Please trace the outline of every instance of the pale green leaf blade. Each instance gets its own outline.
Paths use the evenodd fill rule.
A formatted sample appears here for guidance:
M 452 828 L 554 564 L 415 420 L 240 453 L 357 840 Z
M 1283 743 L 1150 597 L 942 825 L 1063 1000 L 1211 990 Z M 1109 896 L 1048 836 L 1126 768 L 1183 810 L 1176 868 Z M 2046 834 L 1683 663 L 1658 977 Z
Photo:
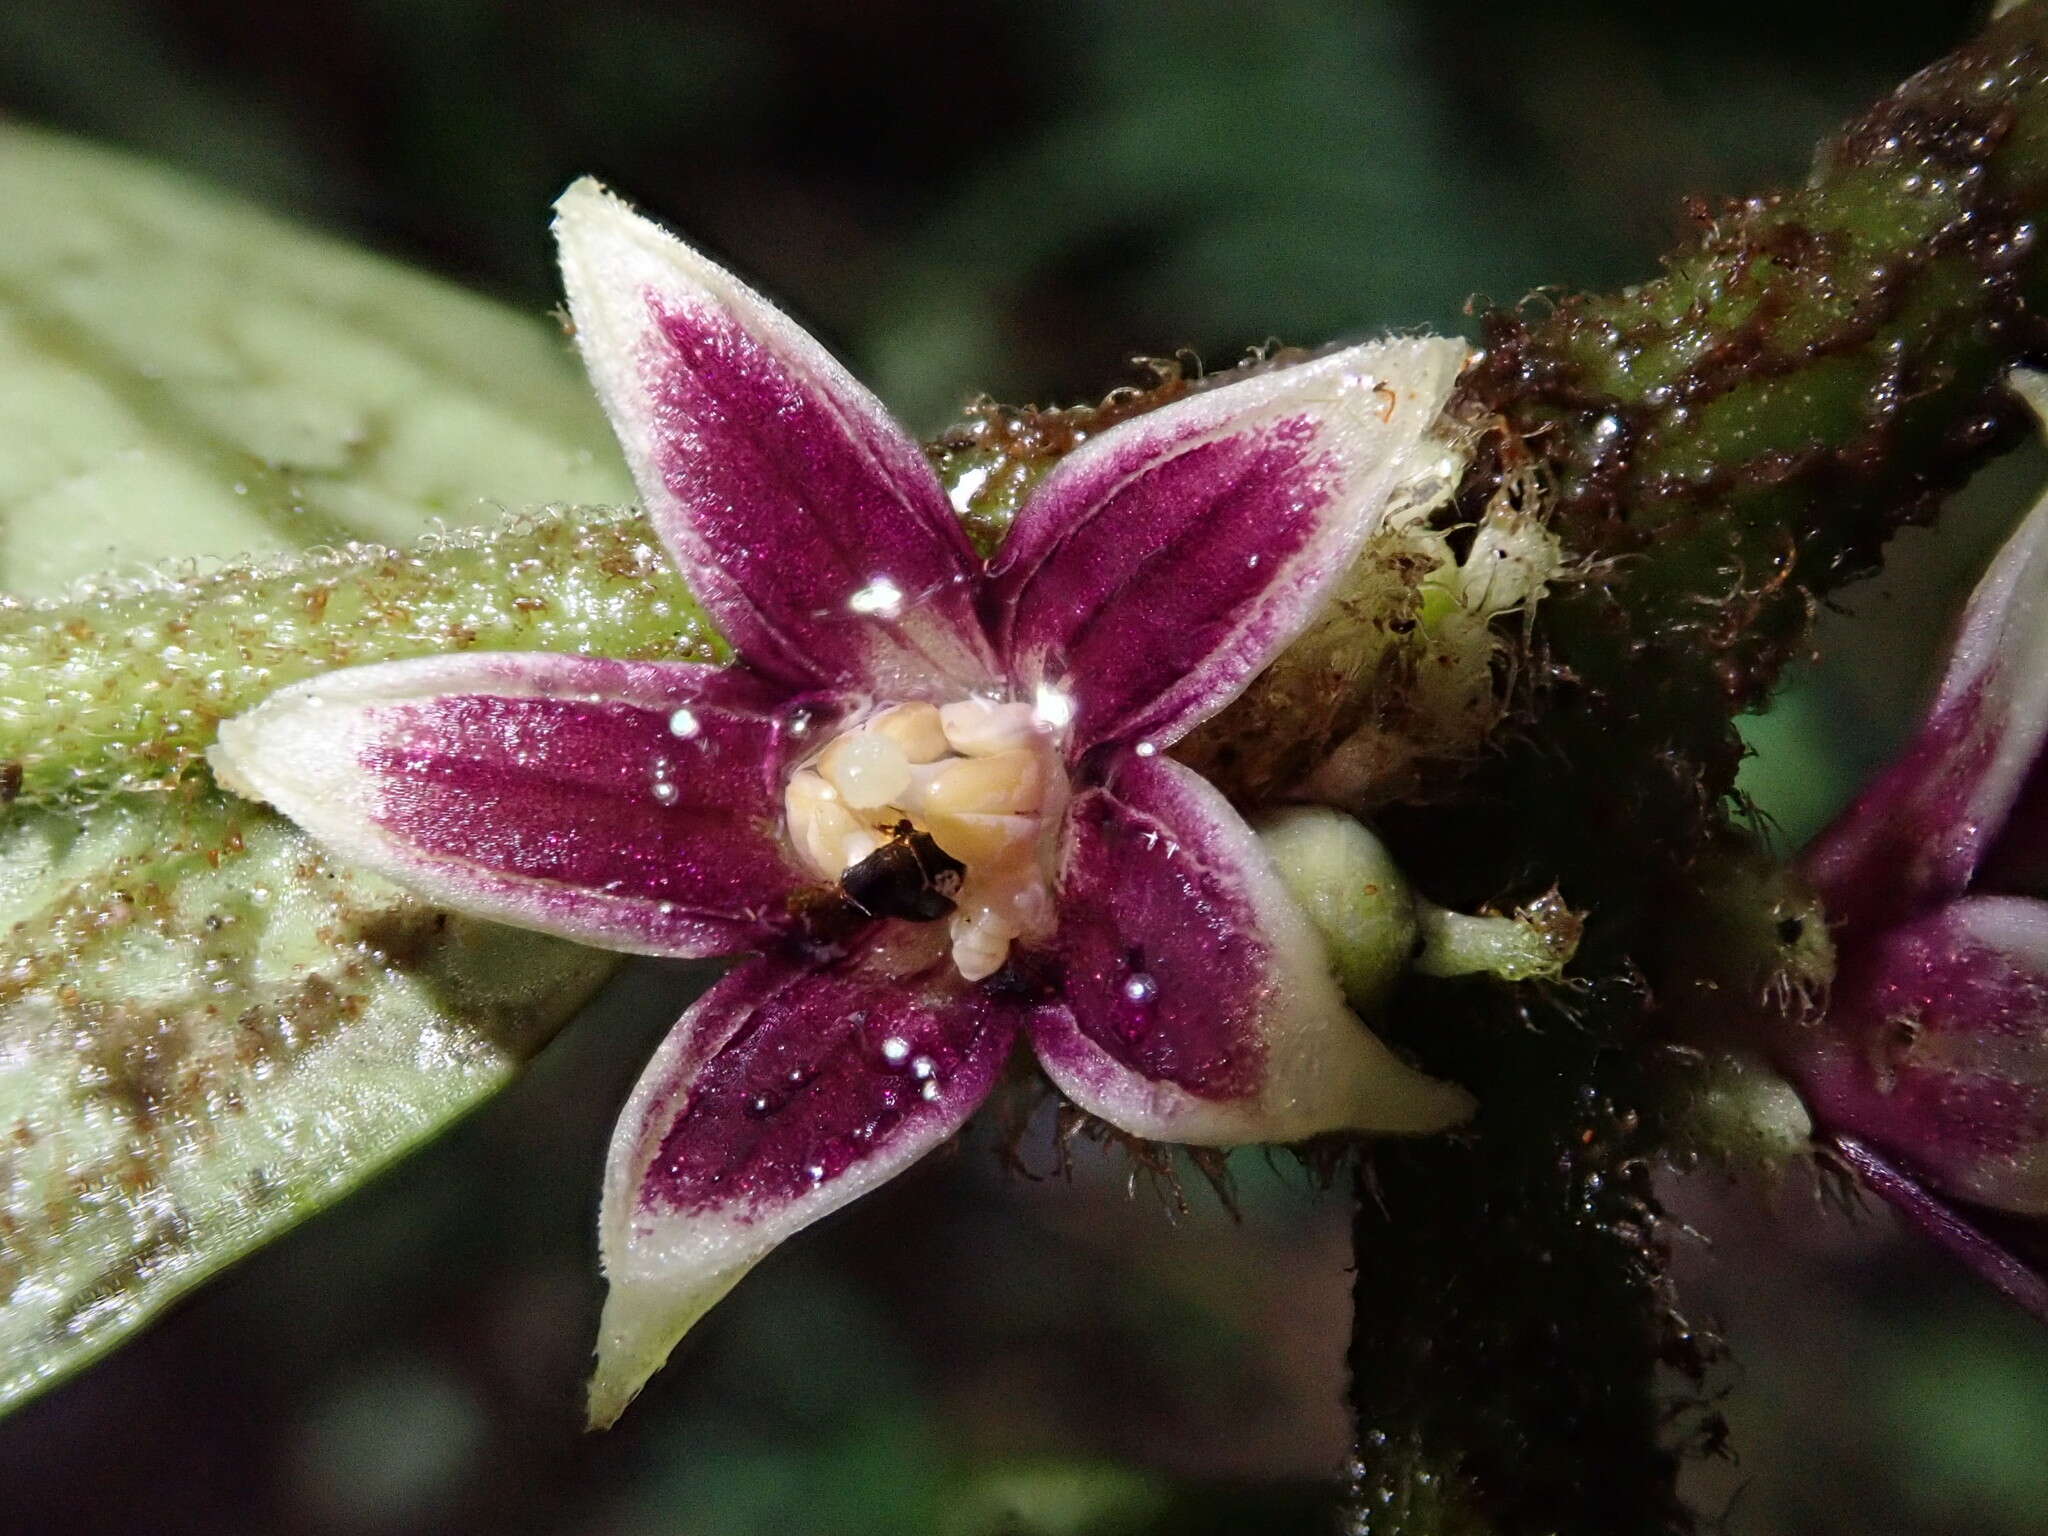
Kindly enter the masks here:
M 626 501 L 631 486 L 559 332 L 135 162 L 10 126 L 0 132 L 0 470 L 0 737 L 0 1409 L 15 1404 L 111 1347 L 194 1283 L 328 1203 L 489 1095 L 611 969 L 612 956 L 438 913 L 364 872 L 335 866 L 284 820 L 212 789 L 198 758 L 214 721 L 284 679 L 341 662 L 485 643 L 661 654 L 710 644 L 708 631 L 636 521 L 618 514 L 502 519 L 503 508 Z M 489 521 L 500 528 L 392 554 L 359 546 L 301 559 L 295 550 Z M 85 577 L 197 557 L 201 562 L 127 581 Z
M 438 519 L 459 526 L 487 520 L 505 506 L 631 501 L 632 491 L 608 431 L 557 329 L 279 220 L 170 172 L 13 125 L 0 129 L 0 394 L 0 591 L 44 594 L 106 567 L 181 557 L 259 555 L 352 539 L 409 540 Z
M 0 833 L 0 1121 L 0 1297 L 0 1406 L 20 1399 L 119 1341 L 173 1296 L 340 1195 L 495 1090 L 609 971 L 612 957 L 555 940 L 441 914 L 373 876 L 329 865 L 294 827 L 266 811 L 211 794 L 113 798 L 82 819 L 29 811 Z

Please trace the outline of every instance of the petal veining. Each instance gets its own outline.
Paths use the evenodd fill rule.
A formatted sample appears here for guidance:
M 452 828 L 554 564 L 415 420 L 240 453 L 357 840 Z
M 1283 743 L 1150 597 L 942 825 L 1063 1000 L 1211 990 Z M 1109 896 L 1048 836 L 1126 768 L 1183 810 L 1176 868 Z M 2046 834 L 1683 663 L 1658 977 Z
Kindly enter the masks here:
M 974 607 L 979 565 L 928 461 L 880 402 L 794 321 L 741 282 L 585 178 L 556 205 L 561 265 L 578 344 L 654 522 L 696 595 L 749 664 L 794 686 L 870 686 L 891 698 L 916 698 L 988 684 L 993 662 Z
M 1424 443 L 1468 354 L 1462 341 L 1422 337 L 1372 343 L 1211 389 L 1124 423 L 1077 449 L 1053 468 L 1019 514 L 994 566 L 998 641 L 1024 697 L 1041 686 L 1072 696 L 1076 750 L 1112 739 L 1164 747 L 1229 701 L 1308 623 L 1423 453 L 1443 451 Z
M 1473 1103 L 1461 1088 L 1423 1076 L 1397 1057 L 1346 1008 L 1322 941 L 1284 887 L 1255 836 L 1220 793 L 1189 768 L 1165 757 L 1123 758 L 1105 785 L 1082 792 L 1070 807 L 1060 873 L 1058 933 L 1053 945 L 1063 976 L 1064 1007 L 1045 1010 L 1033 1023 L 1034 1040 L 1048 1075 L 1075 1102 L 1125 1131 L 1153 1139 L 1212 1145 L 1295 1140 L 1330 1131 L 1423 1132 L 1439 1130 L 1468 1117 Z
M 284 690 L 222 727 L 213 760 L 225 784 L 270 802 L 335 851 L 452 908 L 621 950 L 696 957 L 756 947 L 785 929 L 790 893 L 809 880 L 781 832 L 785 766 L 838 717 L 839 705 L 824 695 L 804 705 L 744 670 L 678 663 L 630 663 L 548 654 L 465 654 L 348 669 Z
M 774 955 L 737 968 L 693 1006 L 656 1053 L 623 1111 L 608 1159 L 600 1237 L 609 1288 L 591 1397 L 592 1422 L 611 1422 L 692 1324 L 761 1258 L 787 1237 L 901 1171 L 958 1131 L 995 1082 L 1017 1029 L 1013 1007 L 962 981 L 929 933 L 897 933 L 840 962 L 819 968 Z

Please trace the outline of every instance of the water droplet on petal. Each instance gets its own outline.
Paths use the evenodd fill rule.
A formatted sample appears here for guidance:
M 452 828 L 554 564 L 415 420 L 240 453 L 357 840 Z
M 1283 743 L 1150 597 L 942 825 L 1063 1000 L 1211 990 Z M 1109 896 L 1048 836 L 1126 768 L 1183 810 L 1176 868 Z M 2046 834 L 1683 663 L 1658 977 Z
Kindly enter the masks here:
M 921 1081 L 929 1081 L 936 1076 L 936 1064 L 930 1056 L 920 1055 L 911 1060 L 910 1067 L 913 1076 Z
M 923 1082 L 920 1091 L 922 1098 L 928 1102 L 937 1100 L 941 1092 L 940 1084 L 934 1077 Z
M 902 1038 L 893 1036 L 884 1040 L 881 1045 L 881 1051 L 884 1059 L 892 1065 L 901 1065 L 910 1055 L 910 1046 L 908 1041 Z
M 658 780 L 653 785 L 652 792 L 656 800 L 665 805 L 675 804 L 679 796 L 679 789 L 672 781 Z
M 1122 991 L 1125 998 L 1132 1003 L 1149 1003 L 1157 996 L 1157 982 L 1149 973 L 1135 972 L 1124 980 Z
M 893 618 L 901 612 L 904 595 L 902 589 L 887 576 L 875 576 L 867 585 L 855 592 L 847 604 L 855 613 Z
M 670 733 L 677 738 L 687 739 L 697 736 L 701 729 L 701 724 L 695 714 L 687 708 L 678 708 L 669 717 L 668 726 Z
M 1039 684 L 1032 703 L 1035 720 L 1052 729 L 1062 729 L 1071 724 L 1077 709 L 1072 695 L 1049 684 Z

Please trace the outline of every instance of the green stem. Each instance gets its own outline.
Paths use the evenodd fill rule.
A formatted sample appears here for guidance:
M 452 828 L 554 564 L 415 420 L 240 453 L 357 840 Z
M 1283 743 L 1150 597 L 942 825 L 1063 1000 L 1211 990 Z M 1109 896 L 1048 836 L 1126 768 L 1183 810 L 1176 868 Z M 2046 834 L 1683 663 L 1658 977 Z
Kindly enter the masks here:
M 1650 1533 L 1689 1530 L 1656 1389 L 1660 1365 L 1700 1373 L 1710 1354 L 1669 1305 L 1647 1165 L 1680 1115 L 1654 1068 L 1676 1027 L 1682 978 L 1661 973 L 1671 925 L 1696 908 L 1704 847 L 1724 830 L 1740 747 L 1732 717 L 1762 704 L 1824 595 L 1876 567 L 1884 542 L 2019 434 L 2022 417 L 2001 386 L 2010 366 L 2048 354 L 2048 256 L 2035 225 L 2048 199 L 2048 0 L 2033 0 L 1881 102 L 1824 148 L 1805 188 L 1700 211 L 1698 236 L 1643 287 L 1563 302 L 1548 316 L 1495 315 L 1467 394 L 1505 426 L 1461 496 L 1474 517 L 1496 484 L 1534 459 L 1553 490 L 1553 525 L 1579 575 L 1552 589 L 1531 635 L 1520 718 L 1441 806 L 1390 806 L 1377 821 L 1398 862 L 1428 897 L 1456 909 L 1523 900 L 1551 887 L 1589 918 L 1568 991 L 1413 978 L 1388 1012 L 1386 1031 L 1484 1106 L 1469 1143 L 1381 1150 L 1362 1189 L 1352 1361 L 1360 1438 L 1345 1528 L 1382 1536 L 1523 1536 L 1556 1530 Z
M 460 650 L 561 650 L 625 657 L 720 660 L 723 646 L 638 515 L 569 508 L 520 517 L 492 527 L 439 536 L 400 552 L 362 544 L 199 575 L 173 573 L 127 586 L 82 589 L 63 602 L 0 605 L 0 782 L 25 801 L 163 788 L 179 779 L 201 758 L 218 722 L 249 707 L 276 688 L 341 666 Z
M 1822 148 L 1810 183 L 1796 191 L 1695 210 L 1700 232 L 1657 280 L 1616 294 L 1567 300 L 1541 320 L 1495 314 L 1471 391 L 1546 459 L 1558 492 L 1557 528 L 1588 574 L 1545 608 L 1550 656 L 1602 712 L 1631 726 L 1627 746 L 1678 744 L 1696 763 L 1708 799 L 1727 790 L 1739 751 L 1726 720 L 1763 702 L 1783 663 L 1800 648 L 1815 601 L 1876 567 L 1884 541 L 1902 524 L 1931 516 L 1940 498 L 2023 429 L 2022 411 L 2001 385 L 2012 364 L 2048 353 L 2048 254 L 2036 225 L 2048 188 L 2048 5 L 2016 7 L 1977 39 L 1906 83 Z

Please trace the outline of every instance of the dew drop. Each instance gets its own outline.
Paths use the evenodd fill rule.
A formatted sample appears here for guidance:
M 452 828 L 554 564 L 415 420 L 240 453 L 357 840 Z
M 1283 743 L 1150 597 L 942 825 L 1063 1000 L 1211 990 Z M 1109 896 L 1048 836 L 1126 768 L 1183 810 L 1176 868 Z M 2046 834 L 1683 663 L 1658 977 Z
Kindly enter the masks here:
M 929 1082 L 935 1078 L 937 1069 L 936 1064 L 930 1056 L 920 1055 L 911 1060 L 910 1069 L 913 1076 L 921 1081 Z
M 764 1116 L 769 1113 L 774 1105 L 767 1095 L 756 1095 L 749 1103 L 748 1108 L 750 1113 L 757 1116 Z
M 1122 989 L 1124 997 L 1132 1003 L 1140 1004 L 1152 1002 L 1157 995 L 1157 982 L 1149 973 L 1135 972 L 1124 980 Z
M 657 780 L 652 787 L 652 792 L 656 800 L 665 805 L 674 804 L 679 796 L 679 789 L 673 782 L 666 780 Z
M 825 1167 L 818 1162 L 807 1166 L 806 1173 L 813 1183 L 822 1182 L 825 1175 Z
M 891 1036 L 881 1043 L 881 1051 L 885 1060 L 892 1065 L 899 1065 L 906 1061 L 910 1053 L 910 1046 L 908 1041 L 900 1037 Z
M 940 1083 L 934 1078 L 923 1081 L 920 1090 L 921 1097 L 928 1102 L 935 1101 L 939 1098 L 941 1091 Z
M 701 732 L 701 725 L 696 715 L 688 708 L 678 708 L 669 716 L 668 729 L 672 735 L 681 739 L 691 739 Z
M 1072 695 L 1050 684 L 1041 683 L 1036 690 L 1033 702 L 1033 716 L 1041 724 L 1056 730 L 1063 729 L 1072 723 L 1076 712 L 1076 704 Z
M 902 610 L 904 594 L 901 588 L 887 576 L 876 576 L 865 586 L 853 594 L 847 606 L 856 613 L 891 618 L 896 617 Z

